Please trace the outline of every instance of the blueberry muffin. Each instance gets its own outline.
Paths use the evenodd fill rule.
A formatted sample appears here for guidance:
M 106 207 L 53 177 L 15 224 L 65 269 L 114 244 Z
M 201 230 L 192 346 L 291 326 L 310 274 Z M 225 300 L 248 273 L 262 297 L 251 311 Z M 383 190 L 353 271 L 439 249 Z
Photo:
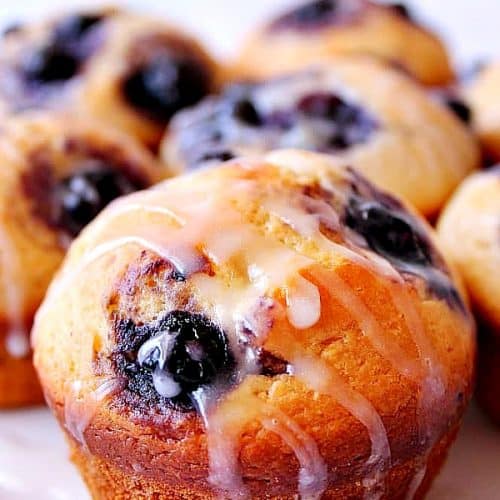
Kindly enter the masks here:
M 275 148 L 292 147 L 332 154 L 343 164 L 352 164 L 371 180 L 412 203 L 419 211 L 428 216 L 435 214 L 462 179 L 478 166 L 480 153 L 476 142 L 467 126 L 454 114 L 432 99 L 412 80 L 370 58 L 338 58 L 329 66 L 318 66 L 260 83 L 236 84 L 228 87 L 221 96 L 208 98 L 192 109 L 182 112 L 174 119 L 161 147 L 163 160 L 175 174 L 243 154 L 258 154 Z
M 487 162 L 494 163 L 500 161 L 500 63 L 496 62 L 482 67 L 475 77 L 464 85 L 464 94 L 466 99 L 472 110 L 473 116 L 473 125 L 478 135 L 483 146 Z
M 499 303 L 500 291 L 499 271 L 500 267 L 500 165 L 491 170 L 473 175 L 462 184 L 442 214 L 438 226 L 439 234 L 444 249 L 457 266 L 464 278 L 480 323 L 478 377 L 477 397 L 479 401 L 493 419 L 500 425 L 500 307 Z
M 319 60 L 328 60 L 340 54 L 368 54 L 384 60 L 400 68 L 426 85 L 444 85 L 453 80 L 453 71 L 445 48 L 439 38 L 417 22 L 408 9 L 402 3 L 383 5 L 367 0 L 310 0 L 277 17 L 252 34 L 245 44 L 235 64 L 234 74 L 238 76 L 266 77 L 297 69 Z
M 54 273 L 60 264 L 70 242 L 91 219 L 111 200 L 121 195 L 149 186 L 160 177 L 161 171 L 149 153 L 127 136 L 105 129 L 94 123 L 67 117 L 28 113 L 2 122 L 0 132 L 0 260 L 1 297 L 0 302 L 0 407 L 10 407 L 42 401 L 41 393 L 31 361 L 28 335 L 34 314 Z
M 159 184 L 156 188 L 121 199 L 103 212 L 74 243 L 37 316 L 33 334 L 36 366 L 51 407 L 67 435 L 73 457 L 95 499 L 123 499 L 308 498 L 422 498 L 439 469 L 458 428 L 470 395 L 475 343 L 472 320 L 427 225 L 395 199 L 376 188 L 353 170 L 337 167 L 326 155 L 288 150 L 253 159 L 239 159 Z
M 198 42 L 159 20 L 117 10 L 101 10 L 66 14 L 37 25 L 28 25 L 7 33 L 0 44 L 0 105 L 8 112 L 15 112 L 29 108 L 51 108 L 75 111 L 103 121 L 134 136 L 149 147 L 156 147 L 164 130 L 173 114 L 181 108 L 194 104 L 214 88 L 215 64 Z

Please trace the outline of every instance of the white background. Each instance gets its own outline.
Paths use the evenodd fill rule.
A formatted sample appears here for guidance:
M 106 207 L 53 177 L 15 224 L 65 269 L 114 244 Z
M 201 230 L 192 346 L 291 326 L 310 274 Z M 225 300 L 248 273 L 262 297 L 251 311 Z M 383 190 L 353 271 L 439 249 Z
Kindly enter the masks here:
M 65 447 L 60 433 L 46 410 L 0 413 L 0 500 L 86 500 L 88 497 L 78 477 L 67 461 Z M 200 35 L 218 55 L 228 56 L 235 53 L 242 38 L 255 23 L 266 18 L 267 14 L 293 2 L 293 0 L 131 0 L 127 2 L 115 2 L 142 10 L 158 13 Z M 500 431 L 492 427 L 474 408 L 468 415 L 466 425 L 453 449 L 448 463 L 429 496 L 429 500 L 500 500 Z M 408 4 L 431 26 L 439 30 L 447 41 L 457 62 L 462 66 L 500 54 L 500 0 L 408 0 Z M 49 13 L 81 5 L 99 5 L 98 1 L 76 2 L 60 0 L 0 0 L 0 24 L 20 20 L 36 20 Z

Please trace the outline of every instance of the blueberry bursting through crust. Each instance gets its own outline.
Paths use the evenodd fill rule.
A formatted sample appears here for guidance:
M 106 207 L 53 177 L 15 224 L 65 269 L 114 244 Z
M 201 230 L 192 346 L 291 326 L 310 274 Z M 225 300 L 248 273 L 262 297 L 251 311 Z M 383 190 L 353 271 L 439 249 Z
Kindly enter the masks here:
M 72 236 L 76 236 L 85 226 L 93 220 L 104 207 L 117 197 L 133 192 L 140 188 L 119 171 L 98 161 L 94 161 L 74 174 L 61 180 L 54 189 L 52 200 L 52 223 Z
M 134 69 L 126 78 L 123 83 L 123 93 L 128 102 L 154 120 L 164 123 L 169 121 L 174 114 L 181 109 L 195 104 L 209 92 L 209 79 L 205 69 L 199 61 L 185 57 L 176 57 L 167 53 L 156 57 Z
M 404 274 L 422 277 L 427 283 L 428 292 L 438 298 L 446 301 L 448 305 L 466 314 L 466 308 L 451 279 L 440 256 L 436 253 L 423 228 L 420 228 L 418 221 L 408 214 L 397 200 L 370 187 L 371 192 L 368 198 L 361 196 L 358 190 L 349 200 L 344 215 L 344 223 L 353 231 L 363 237 L 367 245 L 371 250 L 385 258 L 397 269 Z
M 52 36 L 47 43 L 26 55 L 21 64 L 21 69 L 25 82 L 29 85 L 37 85 L 67 81 L 78 73 L 84 60 L 89 54 L 89 45 L 86 38 L 92 28 L 102 20 L 102 16 L 92 15 L 72 15 L 63 19 L 54 27 Z
M 191 407 L 190 397 L 200 387 L 212 384 L 219 377 L 229 378 L 231 370 L 235 364 L 225 333 L 216 325 L 203 315 L 179 310 L 175 310 L 168 313 L 158 320 L 147 325 L 136 325 L 130 320 L 122 321 L 116 326 L 117 338 L 117 348 L 113 356 L 116 368 L 119 374 L 125 377 L 128 382 L 128 390 L 142 399 L 160 403 L 159 398 L 168 404 Z
M 243 145 L 245 134 L 241 133 L 235 134 L 238 138 L 234 144 L 235 131 L 243 128 L 248 129 L 248 133 L 265 144 L 266 148 L 297 147 L 328 153 L 334 151 L 342 151 L 359 144 L 367 142 L 380 125 L 373 115 L 361 107 L 331 92 L 321 91 L 305 93 L 286 107 L 268 110 L 258 109 L 256 94 L 266 91 L 266 86 L 282 85 L 283 81 L 260 84 L 236 84 L 228 87 L 220 98 L 206 101 L 192 111 L 196 119 L 191 122 L 189 127 L 182 129 L 179 138 L 180 148 L 190 169 L 197 168 L 206 161 L 215 160 L 225 161 L 235 156 L 233 149 Z M 304 145 L 300 139 L 303 126 L 314 132 L 314 138 Z

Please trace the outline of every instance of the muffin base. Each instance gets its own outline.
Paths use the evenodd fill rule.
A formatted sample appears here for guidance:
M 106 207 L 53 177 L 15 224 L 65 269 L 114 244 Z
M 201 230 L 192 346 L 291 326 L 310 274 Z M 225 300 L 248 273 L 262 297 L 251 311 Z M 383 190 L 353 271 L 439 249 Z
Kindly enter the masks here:
M 35 370 L 33 365 L 31 356 L 20 359 L 9 357 L 2 358 L 0 361 L 0 409 L 13 408 L 24 406 L 43 404 L 44 400 L 42 390 Z
M 177 486 L 165 484 L 155 479 L 124 471 L 108 460 L 92 455 L 72 439 L 68 437 L 72 460 L 79 470 L 94 500 L 147 500 L 153 498 L 157 500 L 206 500 L 219 498 L 213 491 L 206 489 L 206 485 L 200 485 L 192 489 L 185 485 Z M 461 423 L 456 423 L 434 447 L 427 458 L 427 465 L 425 475 L 413 497 L 417 500 L 424 498 L 436 476 L 445 462 L 449 448 L 455 439 Z M 418 467 L 419 460 L 414 458 L 405 462 L 398 462 L 396 457 L 395 462 L 386 479 L 386 494 L 381 498 L 395 500 L 402 500 L 408 497 L 412 480 Z M 325 500 L 355 500 L 363 497 L 364 490 L 361 484 L 354 482 L 333 487 L 325 491 L 321 498 Z M 268 497 L 263 490 L 262 494 L 253 494 L 252 499 L 287 500 L 297 499 L 297 495 Z

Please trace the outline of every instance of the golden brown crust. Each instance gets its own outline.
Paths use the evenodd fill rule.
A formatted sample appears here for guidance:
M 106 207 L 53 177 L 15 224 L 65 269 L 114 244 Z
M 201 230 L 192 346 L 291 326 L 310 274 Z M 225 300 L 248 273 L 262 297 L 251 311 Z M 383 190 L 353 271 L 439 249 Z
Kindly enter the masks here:
M 245 288 L 246 259 L 257 258 L 249 240 L 240 253 L 222 262 L 211 261 L 210 231 L 196 218 L 184 226 L 198 249 L 208 245 L 205 258 L 211 263 L 195 262 L 199 272 L 177 280 L 171 273 L 173 265 L 149 250 L 133 245 L 112 246 L 114 241 L 104 229 L 111 220 L 117 237 L 137 232 L 159 242 L 147 228 L 159 223 L 167 247 L 184 241 L 175 237 L 179 214 L 189 213 L 208 192 L 217 200 L 231 200 L 230 205 L 213 213 L 209 202 L 202 214 L 218 219 L 214 232 L 225 228 L 235 210 L 242 218 L 236 230 L 256 229 L 255 239 L 273 259 L 277 241 L 295 253 L 312 259 L 301 271 L 301 278 L 315 285 L 321 306 L 320 317 L 307 328 L 294 326 L 288 314 L 292 287 L 278 285 L 270 294 L 276 314 L 266 324 L 269 331 L 261 347 L 292 365 L 292 372 L 272 375 L 248 374 L 236 388 L 223 396 L 217 407 L 235 419 L 223 441 L 231 443 L 231 434 L 241 426 L 236 454 L 243 479 L 253 498 L 291 498 L 297 494 L 299 462 L 291 448 L 278 435 L 259 421 L 259 408 L 306 432 L 328 469 L 325 498 L 355 498 L 372 485 L 367 463 L 375 446 L 388 439 L 391 457 L 381 471 L 388 498 L 404 498 L 416 473 L 426 464 L 429 472 L 421 490 L 430 484 L 456 431 L 470 396 L 475 347 L 471 322 L 462 308 L 430 293 L 431 281 L 410 278 L 400 287 L 384 274 L 319 247 L 324 238 L 316 233 L 308 238 L 265 208 L 285 198 L 293 207 L 296 194 L 317 188 L 323 166 L 332 185 L 341 192 L 351 189 L 343 171 L 318 154 L 276 153 L 254 163 L 235 163 L 170 181 L 134 201 L 153 197 L 167 212 L 157 210 L 141 220 L 142 233 L 129 212 L 125 227 L 112 218 L 120 212 L 106 211 L 73 245 L 59 280 L 55 282 L 35 326 L 35 362 L 53 410 L 69 434 L 75 458 L 95 498 L 129 498 L 125 495 L 156 495 L 160 498 L 213 498 L 213 490 L 207 478 L 213 435 L 205 430 L 199 414 L 151 394 L 151 383 L 134 392 L 131 372 L 120 370 L 120 359 L 128 359 L 141 330 L 166 311 L 179 310 L 208 314 L 207 304 L 214 300 L 222 308 Z M 376 336 L 368 340 L 356 309 L 344 304 L 339 283 L 354 293 L 378 324 Z M 324 367 L 334 390 L 301 376 L 302 356 Z M 367 398 L 369 415 L 382 421 L 385 431 L 369 431 L 355 415 L 360 399 Z M 219 280 L 233 293 L 221 300 L 219 288 L 200 294 L 198 279 Z M 392 362 L 375 347 L 378 338 L 402 349 Z M 419 363 L 419 350 L 425 351 L 432 374 L 424 375 Z M 347 246 L 343 232 L 332 231 L 331 240 Z M 409 359 L 408 373 L 405 377 L 398 363 Z M 361 179 L 348 177 L 357 188 L 363 190 Z M 289 163 L 293 160 L 303 168 L 293 173 Z M 348 412 L 351 390 L 356 392 L 355 402 Z M 91 279 L 94 293 L 83 293 L 88 284 Z M 332 208 L 340 215 L 343 208 L 332 202 Z M 102 255 L 102 244 L 115 249 Z M 342 396 L 343 381 L 348 381 L 348 391 Z M 416 315 L 416 323 L 408 322 L 411 315 Z M 387 459 L 377 455 L 376 464 Z M 433 453 L 428 448 L 440 442 Z M 240 186 L 245 196 L 237 196 Z
M 319 61 L 327 61 L 333 57 L 344 54 L 370 54 L 402 68 L 426 85 L 444 85 L 453 81 L 453 72 L 450 61 L 443 44 L 436 35 L 399 15 L 391 9 L 370 2 L 360 1 L 360 11 L 349 21 L 307 29 L 274 29 L 268 25 L 255 32 L 247 41 L 236 62 L 232 71 L 234 77 L 254 77 L 263 78 L 295 70 Z
M 191 486 L 186 486 L 182 489 L 171 487 L 160 480 L 148 479 L 138 473 L 126 472 L 103 459 L 87 454 L 72 440 L 68 438 L 71 451 L 71 458 L 80 472 L 94 500 L 148 500 L 153 497 L 158 500 L 211 500 L 218 497 L 211 491 L 200 491 L 195 488 L 196 483 L 192 481 Z M 452 427 L 434 448 L 428 458 L 428 463 L 425 475 L 413 498 L 419 500 L 424 498 L 431 485 L 433 480 L 441 468 L 445 460 L 450 446 L 454 441 L 459 428 L 458 423 L 453 429 Z M 412 476 L 418 467 L 418 460 L 414 460 L 400 464 L 391 471 L 388 480 L 387 492 L 383 499 L 400 500 L 406 499 L 409 486 L 407 478 Z M 359 484 L 350 483 L 341 488 L 333 488 L 323 493 L 322 500 L 332 500 L 359 499 L 364 493 Z M 297 496 L 269 496 L 265 490 L 252 497 L 276 500 L 293 500 Z
M 0 409 L 16 408 L 22 406 L 36 405 L 41 404 L 44 400 L 43 394 L 38 379 L 36 372 L 33 366 L 31 356 L 22 358 L 14 358 L 7 353 L 3 347 L 0 350 Z

